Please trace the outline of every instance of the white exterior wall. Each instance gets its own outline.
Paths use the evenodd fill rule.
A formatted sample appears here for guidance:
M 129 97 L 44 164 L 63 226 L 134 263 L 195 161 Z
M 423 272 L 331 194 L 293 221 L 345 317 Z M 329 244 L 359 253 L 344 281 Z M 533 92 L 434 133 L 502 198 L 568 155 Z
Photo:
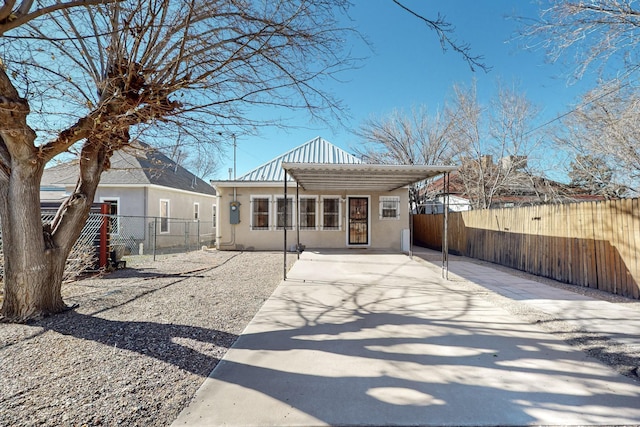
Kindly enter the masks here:
M 391 192 L 364 193 L 344 191 L 339 194 L 335 192 L 307 192 L 300 189 L 299 197 L 317 197 L 316 214 L 318 227 L 314 230 L 300 230 L 300 243 L 308 249 L 319 248 L 336 248 L 363 247 L 396 251 L 401 251 L 401 231 L 409 228 L 408 197 L 408 189 L 401 189 Z M 235 191 L 235 200 L 240 203 L 240 223 L 236 225 L 230 224 L 230 204 L 234 199 L 234 188 L 218 186 L 218 216 L 216 247 L 222 250 L 283 250 L 283 230 L 275 228 L 276 214 L 276 197 L 283 197 L 283 185 L 271 187 L 237 187 Z M 369 239 L 368 245 L 348 245 L 348 197 L 368 197 Z M 322 230 L 321 200 L 323 196 L 340 197 L 340 230 Z M 251 198 L 257 197 L 271 197 L 270 227 L 266 230 L 251 230 L 252 205 Z M 399 219 L 379 219 L 379 197 L 395 196 L 399 198 Z M 297 204 L 294 200 L 294 227 L 287 231 L 287 248 L 293 248 L 297 243 L 297 225 L 298 221 Z M 295 200 L 296 192 L 295 184 L 289 184 L 287 192 L 287 196 Z
M 449 197 L 449 211 L 454 212 L 458 212 L 471 210 L 471 206 L 469 200 L 457 196 L 451 195 Z M 441 214 L 444 212 L 445 196 L 439 196 L 433 200 L 425 202 L 423 205 L 425 209 L 425 213 L 430 214 Z
M 208 241 L 212 246 L 215 238 L 215 229 L 214 216 L 216 200 L 216 196 L 208 195 L 197 193 L 190 193 L 177 190 L 166 189 L 159 187 L 156 188 L 152 187 L 148 189 L 147 200 L 147 216 L 152 217 L 161 217 L 161 201 L 169 201 L 169 217 L 176 220 L 169 219 L 168 223 L 169 231 L 164 236 L 159 229 L 157 241 L 159 246 L 167 247 L 182 245 L 185 239 L 183 231 L 185 227 L 184 220 L 197 221 L 194 215 L 194 204 L 198 202 L 199 208 L 199 213 L 198 217 L 199 223 L 197 230 L 202 240 Z M 189 231 L 192 236 L 195 232 L 196 226 Z M 203 240 L 204 236 L 210 236 L 210 238 Z
M 125 216 L 145 216 L 145 207 L 144 198 L 145 188 L 105 187 L 98 187 L 94 200 L 95 204 L 104 200 L 117 199 L 119 203 L 118 206 L 118 214 Z
M 147 206 L 147 216 L 155 217 L 160 215 L 160 200 L 169 200 L 170 204 L 170 218 L 195 219 L 194 214 L 194 203 L 199 203 L 199 218 L 201 222 L 211 223 L 213 220 L 213 207 L 216 203 L 216 196 L 197 193 L 189 193 L 177 190 L 173 191 L 168 189 L 150 187 L 148 191 Z
M 207 241 L 209 245 L 213 245 L 215 238 L 214 217 L 216 196 L 170 189 L 169 188 L 152 186 L 131 188 L 102 186 L 97 189 L 94 201 L 98 202 L 108 199 L 118 199 L 119 215 L 133 218 L 122 218 L 123 226 L 127 228 L 126 234 L 150 246 L 150 227 L 153 220 L 149 218 L 160 217 L 160 200 L 169 200 L 169 217 L 183 220 L 175 222 L 173 231 L 171 227 L 171 220 L 169 220 L 169 233 L 156 240 L 157 247 L 169 247 L 184 244 L 184 224 L 184 220 L 194 220 L 194 203 L 199 203 L 199 217 L 200 223 L 198 227 L 191 227 L 190 232 L 194 239 L 196 228 L 203 243 Z

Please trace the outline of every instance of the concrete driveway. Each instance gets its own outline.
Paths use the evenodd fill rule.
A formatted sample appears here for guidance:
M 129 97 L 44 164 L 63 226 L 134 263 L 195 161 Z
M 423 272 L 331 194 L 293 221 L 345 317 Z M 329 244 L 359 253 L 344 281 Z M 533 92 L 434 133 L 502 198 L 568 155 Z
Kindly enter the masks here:
M 619 374 L 538 327 L 512 315 L 485 296 L 491 291 L 454 275 L 454 280 L 443 281 L 437 266 L 402 255 L 365 252 L 306 252 L 290 271 L 288 280 L 280 285 L 194 397 L 193 401 L 172 425 L 301 426 L 340 425 L 366 426 L 377 425 L 421 426 L 426 425 L 582 425 L 640 424 L 640 384 Z M 497 283 L 507 289 L 509 280 L 522 284 L 514 276 L 504 275 Z M 541 293 L 549 287 L 535 283 Z

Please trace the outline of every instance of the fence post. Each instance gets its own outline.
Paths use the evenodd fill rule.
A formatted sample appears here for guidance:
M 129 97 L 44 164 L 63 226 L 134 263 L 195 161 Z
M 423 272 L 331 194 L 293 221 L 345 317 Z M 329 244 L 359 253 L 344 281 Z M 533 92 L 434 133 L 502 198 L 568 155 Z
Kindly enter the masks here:
M 156 254 L 157 234 L 157 217 L 154 217 L 153 228 L 153 261 L 156 261 Z
M 185 220 L 184 223 L 184 246 L 187 252 L 190 250 L 189 234 L 190 228 L 190 224 L 189 222 Z
M 108 246 L 107 242 L 108 236 L 108 230 L 110 209 L 110 205 L 107 203 L 102 203 L 100 211 L 101 213 L 100 239 L 99 260 L 99 268 L 106 268 L 108 260 Z

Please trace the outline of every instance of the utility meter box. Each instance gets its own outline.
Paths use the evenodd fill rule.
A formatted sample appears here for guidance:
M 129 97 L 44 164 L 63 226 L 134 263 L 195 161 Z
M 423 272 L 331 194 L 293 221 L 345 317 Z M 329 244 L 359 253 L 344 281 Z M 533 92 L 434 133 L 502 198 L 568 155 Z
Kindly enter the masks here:
M 240 222 L 240 203 L 236 201 L 232 201 L 231 203 L 230 201 L 230 224 L 239 224 Z

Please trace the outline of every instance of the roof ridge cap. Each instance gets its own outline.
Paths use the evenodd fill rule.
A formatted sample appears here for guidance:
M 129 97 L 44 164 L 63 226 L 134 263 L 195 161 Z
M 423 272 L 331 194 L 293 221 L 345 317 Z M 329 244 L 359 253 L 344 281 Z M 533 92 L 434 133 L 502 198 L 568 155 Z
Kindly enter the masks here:
M 338 150 L 346 155 L 355 159 L 354 162 L 362 162 L 359 158 L 334 144 L 321 136 L 317 136 L 297 146 L 292 148 L 281 154 L 267 161 L 239 176 L 236 180 L 246 180 L 260 169 L 265 168 L 272 164 L 285 161 L 285 159 L 293 153 L 304 148 L 304 147 L 313 145 L 314 143 L 323 145 L 324 146 L 329 146 L 333 149 Z

